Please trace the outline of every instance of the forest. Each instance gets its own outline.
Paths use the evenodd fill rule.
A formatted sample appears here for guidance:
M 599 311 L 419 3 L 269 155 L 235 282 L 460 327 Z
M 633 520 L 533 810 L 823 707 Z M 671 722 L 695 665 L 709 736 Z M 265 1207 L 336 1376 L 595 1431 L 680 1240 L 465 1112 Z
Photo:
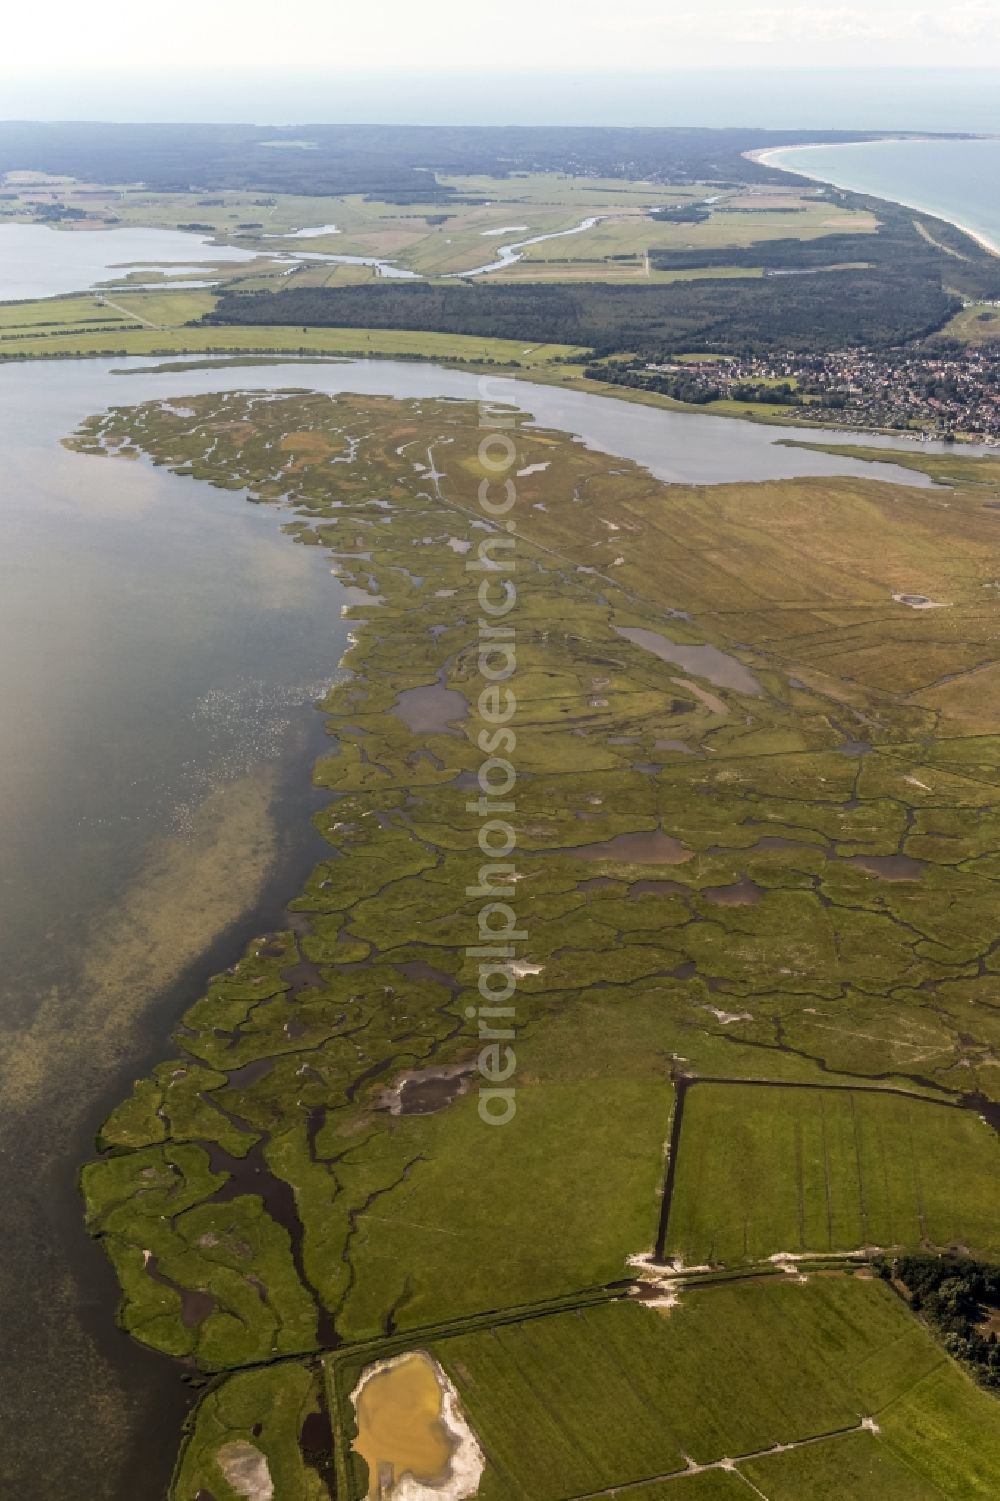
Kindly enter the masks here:
M 849 193 L 832 193 L 837 205 L 850 211 L 867 211 L 878 215 L 879 233 L 829 234 L 811 240 L 788 238 L 757 242 L 747 247 L 694 248 L 681 250 L 651 249 L 650 261 L 655 270 L 668 271 L 764 267 L 765 274 L 794 275 L 827 270 L 840 266 L 863 265 L 891 273 L 905 272 L 952 288 L 973 299 L 1000 298 L 1000 260 L 963 232 L 937 219 L 915 214 L 903 207 Z
M 143 182 L 155 190 L 243 189 L 313 195 L 368 193 L 401 201 L 448 200 L 453 191 L 437 182 L 434 174 L 507 176 L 520 172 L 557 171 L 575 175 L 676 182 L 715 180 L 786 183 L 787 175 L 744 157 L 745 152 L 802 143 L 841 143 L 872 138 L 870 133 L 773 131 L 751 129 L 538 127 L 433 127 L 318 125 L 279 128 L 242 125 L 136 125 L 0 121 L 0 175 L 13 170 L 43 171 L 100 183 Z
M 778 349 L 817 353 L 857 345 L 887 347 L 931 334 L 962 306 L 959 299 L 943 289 L 940 278 L 915 267 L 886 264 L 869 270 L 848 270 L 811 276 L 705 280 L 641 287 L 595 283 L 559 284 L 368 285 L 225 295 L 202 323 L 423 330 L 582 345 L 598 357 L 622 351 L 649 358 L 696 350 L 715 352 L 762 352 Z

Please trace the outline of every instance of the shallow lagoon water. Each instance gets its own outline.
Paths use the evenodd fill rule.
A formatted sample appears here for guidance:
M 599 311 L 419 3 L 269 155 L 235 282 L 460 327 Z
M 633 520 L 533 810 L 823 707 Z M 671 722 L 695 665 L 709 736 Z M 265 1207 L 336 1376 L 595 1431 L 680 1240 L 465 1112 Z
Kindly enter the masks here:
M 209 243 L 208 239 L 183 231 L 133 227 L 98 230 L 63 230 L 36 224 L 9 223 L 0 225 L 0 301 L 18 301 L 53 296 L 91 288 L 111 281 L 139 268 L 158 269 L 253 261 L 260 252 Z
M 314 707 L 345 647 L 344 592 L 322 555 L 281 535 L 279 513 L 151 467 L 68 453 L 58 440 L 112 393 L 93 394 L 94 372 L 79 372 L 73 393 L 25 396 L 23 367 L 0 370 L 0 417 L 5 463 L 0 508 L 0 1017 L 0 1182 L 8 1209 L 0 1276 L 0 1409 L 4 1413 L 0 1490 L 5 1495 L 144 1501 L 164 1494 L 187 1396 L 171 1364 L 143 1351 L 114 1327 L 115 1281 L 102 1250 L 85 1235 L 75 1178 L 102 1117 L 150 1061 L 167 1056 L 170 1025 L 210 971 L 230 962 L 244 936 L 281 921 L 282 904 L 320 852 L 310 837 L 311 765 L 325 743 L 324 722 Z
M 711 645 L 694 645 L 679 643 L 649 629 L 613 626 L 618 635 L 651 652 L 662 660 L 673 663 L 719 687 L 726 688 L 738 693 L 757 695 L 761 692 L 760 684 L 750 671 L 735 657 Z
M 329 393 L 348 392 L 404 399 L 448 398 L 510 406 L 531 414 L 539 426 L 574 434 L 591 449 L 634 461 L 665 482 L 700 484 L 747 482 L 813 476 L 857 476 L 916 487 L 932 485 L 925 476 L 885 462 L 875 465 L 849 457 L 786 446 L 789 439 L 840 446 L 857 445 L 906 453 L 954 453 L 954 446 L 931 442 L 915 445 L 906 439 L 797 425 L 792 429 L 702 414 L 668 410 L 509 377 L 485 377 L 428 363 L 381 360 L 264 360 L 256 365 L 242 357 L 228 365 L 223 359 L 207 369 L 203 357 L 165 362 L 133 358 L 27 363 L 0 374 L 24 389 L 36 403 L 62 400 L 70 427 L 79 419 L 81 399 L 86 411 L 150 399 L 229 390 L 305 389 Z M 995 455 L 994 450 L 968 444 L 961 450 L 966 456 Z
M 907 471 L 776 446 L 781 430 L 654 409 L 512 380 L 483 382 L 466 372 L 393 362 L 290 363 L 149 373 L 149 362 L 106 360 L 12 364 L 0 368 L 0 423 L 6 464 L 0 508 L 0 813 L 0 1183 L 17 1212 L 8 1219 L 0 1294 L 3 1350 L 4 1482 L 12 1494 L 60 1495 L 66 1501 L 150 1501 L 162 1495 L 174 1454 L 185 1398 L 176 1367 L 141 1350 L 114 1328 L 115 1281 L 101 1250 L 86 1239 L 74 1177 L 102 1117 L 150 1062 L 168 1056 L 169 1025 L 201 990 L 204 976 L 232 960 L 242 939 L 282 922 L 282 904 L 320 853 L 307 821 L 314 806 L 308 769 L 323 743 L 323 721 L 310 705 L 329 681 L 347 640 L 339 612 L 344 594 L 320 551 L 296 546 L 280 533 L 281 513 L 149 466 L 70 453 L 59 442 L 86 416 L 110 405 L 223 389 L 285 387 L 514 402 L 544 425 L 569 430 L 597 449 L 643 463 L 661 478 L 691 483 L 843 472 L 918 483 Z M 51 1444 L 51 1411 L 58 1404 L 61 1442 Z

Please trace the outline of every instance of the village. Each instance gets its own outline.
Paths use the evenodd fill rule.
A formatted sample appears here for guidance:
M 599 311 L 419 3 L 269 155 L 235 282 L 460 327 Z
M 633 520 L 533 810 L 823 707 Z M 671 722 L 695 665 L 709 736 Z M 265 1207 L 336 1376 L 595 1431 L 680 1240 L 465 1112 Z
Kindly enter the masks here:
M 721 400 L 788 409 L 788 417 L 860 428 L 905 431 L 928 438 L 956 437 L 1000 444 L 1000 345 L 956 349 L 900 348 L 881 350 L 861 348 L 822 354 L 765 354 L 725 359 L 668 361 L 621 369 L 611 378 L 701 404 Z

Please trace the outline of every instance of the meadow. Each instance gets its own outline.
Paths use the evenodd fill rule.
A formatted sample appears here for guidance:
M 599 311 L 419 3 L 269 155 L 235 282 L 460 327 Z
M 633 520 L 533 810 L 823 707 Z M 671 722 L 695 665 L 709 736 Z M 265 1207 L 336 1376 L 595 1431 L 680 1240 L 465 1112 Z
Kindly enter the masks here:
M 974 345 L 987 344 L 995 344 L 1000 337 L 1000 309 L 994 304 L 973 304 L 963 308 L 941 331 L 942 338 L 959 340 L 963 343 Z
M 891 1094 L 813 1087 L 789 1089 L 703 1083 L 687 1092 L 666 1244 L 667 1253 L 685 1262 L 736 1265 L 786 1251 L 794 1255 L 851 1251 L 873 1246 L 942 1249 L 960 1246 L 1000 1257 L 1000 1148 L 994 1132 L 973 1113 Z
M 648 251 L 732 247 L 790 236 L 808 240 L 835 232 L 874 233 L 878 223 L 869 211 L 842 208 L 807 188 L 718 187 L 699 183 L 670 184 L 536 172 L 503 178 L 441 177 L 442 192 L 422 202 L 397 203 L 362 194 L 331 196 L 276 195 L 230 190 L 206 194 L 153 192 L 125 183 L 114 188 L 70 182 L 22 191 L 21 197 L 0 202 L 0 218 L 28 218 L 49 205 L 86 214 L 90 222 L 198 230 L 226 243 L 257 249 L 263 257 L 290 250 L 380 258 L 429 278 L 455 275 L 492 261 L 500 245 L 541 235 L 560 234 L 593 217 L 601 221 L 587 231 L 527 249 L 523 263 L 490 278 L 572 279 L 581 273 L 603 280 L 669 281 L 673 277 L 650 268 Z M 288 285 L 313 285 L 317 275 L 332 276 L 338 285 L 371 279 L 366 267 L 306 268 L 290 277 Z M 702 204 L 702 223 L 659 223 L 649 212 Z M 294 239 L 299 230 L 327 227 L 330 233 Z
M 530 369 L 582 356 L 584 351 L 573 346 L 531 343 L 517 339 L 497 339 L 407 331 L 277 327 L 265 329 L 193 327 L 189 324 L 211 310 L 217 298 L 210 291 L 138 291 L 86 294 L 0 305 L 0 359 L 65 358 L 117 355 L 228 354 L 274 354 L 414 358 L 500 365 Z
M 884 1284 L 857 1277 L 816 1275 L 803 1282 L 780 1276 L 687 1289 L 669 1310 L 622 1300 L 428 1342 L 454 1382 L 488 1460 L 478 1494 L 482 1501 L 580 1501 L 597 1495 L 639 1495 L 643 1501 L 728 1494 L 725 1485 L 743 1475 L 778 1501 L 825 1497 L 861 1501 L 937 1496 L 988 1497 L 1000 1449 L 1000 1409 L 953 1366 Z M 331 1397 L 349 1434 L 351 1406 L 345 1401 L 358 1361 L 345 1355 L 328 1361 Z M 356 1461 L 347 1467 L 352 1501 L 365 1495 L 365 1476 Z M 936 1453 L 926 1441 L 942 1405 L 948 1407 L 949 1432 L 935 1432 Z M 948 1464 L 959 1465 L 961 1479 L 942 1491 L 936 1484 Z

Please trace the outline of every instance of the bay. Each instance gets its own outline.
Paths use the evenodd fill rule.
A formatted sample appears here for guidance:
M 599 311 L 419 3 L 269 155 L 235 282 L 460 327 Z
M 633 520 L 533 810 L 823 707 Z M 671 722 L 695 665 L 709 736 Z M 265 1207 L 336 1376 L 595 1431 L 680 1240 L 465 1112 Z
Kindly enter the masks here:
M 1000 138 L 990 137 L 966 140 L 892 140 L 838 146 L 804 146 L 770 152 L 763 158 L 768 164 L 802 176 L 918 209 L 970 230 L 1000 254 Z
M 211 283 L 211 268 L 217 263 L 239 263 L 253 261 L 259 253 L 228 245 L 214 245 L 203 237 L 183 231 L 140 227 L 82 230 L 57 229 L 43 224 L 0 223 L 0 301 L 20 301 L 59 295 L 124 280 L 129 271 L 140 269 L 169 273 L 194 267 L 206 269 L 196 285 Z

